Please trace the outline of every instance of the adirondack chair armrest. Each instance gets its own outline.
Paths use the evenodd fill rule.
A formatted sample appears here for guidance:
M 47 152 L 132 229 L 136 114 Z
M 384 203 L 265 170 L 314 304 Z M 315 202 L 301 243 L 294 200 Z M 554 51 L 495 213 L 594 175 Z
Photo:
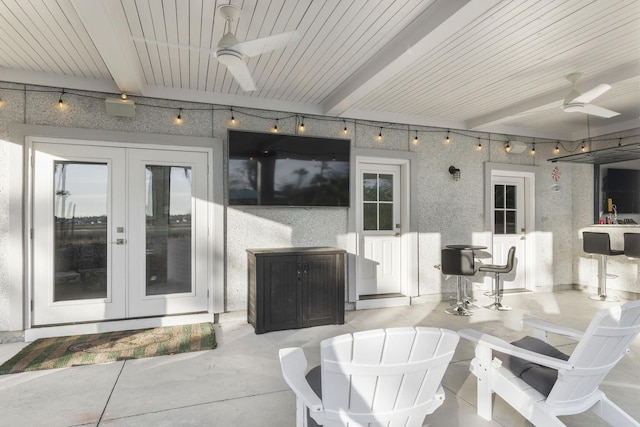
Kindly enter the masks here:
M 311 411 L 318 412 L 323 410 L 323 405 L 321 400 L 312 389 L 305 377 L 305 372 L 307 368 L 307 361 L 302 348 L 284 348 L 279 350 L 279 355 L 283 377 L 287 383 L 294 392 L 297 398 L 301 400 Z
M 546 333 L 549 332 L 559 335 L 565 336 L 576 340 L 580 340 L 584 333 L 581 331 L 536 318 L 524 318 L 522 321 L 523 325 L 533 328 L 537 332 L 542 332 L 540 333 L 534 333 L 535 338 L 546 339 Z
M 559 370 L 566 370 L 571 369 L 571 365 L 566 361 L 541 354 L 515 346 L 497 337 L 483 333 L 479 331 L 471 329 L 464 329 L 457 332 L 460 336 L 472 342 L 476 346 L 484 346 L 496 351 L 533 362 L 548 367 Z

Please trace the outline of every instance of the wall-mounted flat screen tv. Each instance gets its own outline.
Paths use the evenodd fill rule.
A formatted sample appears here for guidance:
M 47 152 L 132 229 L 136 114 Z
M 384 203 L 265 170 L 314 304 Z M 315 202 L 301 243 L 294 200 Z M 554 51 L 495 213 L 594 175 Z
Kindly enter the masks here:
M 350 140 L 333 138 L 229 130 L 228 137 L 229 146 L 228 173 L 228 189 L 229 205 L 286 206 L 325 206 L 348 207 L 350 200 Z

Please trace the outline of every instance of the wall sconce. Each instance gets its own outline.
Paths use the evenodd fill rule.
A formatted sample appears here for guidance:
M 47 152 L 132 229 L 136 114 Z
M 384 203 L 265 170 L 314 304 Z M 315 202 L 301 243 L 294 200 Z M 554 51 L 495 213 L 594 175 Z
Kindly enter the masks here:
M 456 181 L 459 181 L 460 179 L 460 169 L 457 168 L 453 166 L 450 166 L 448 170 L 449 170 L 449 173 L 454 177 L 452 178 Z

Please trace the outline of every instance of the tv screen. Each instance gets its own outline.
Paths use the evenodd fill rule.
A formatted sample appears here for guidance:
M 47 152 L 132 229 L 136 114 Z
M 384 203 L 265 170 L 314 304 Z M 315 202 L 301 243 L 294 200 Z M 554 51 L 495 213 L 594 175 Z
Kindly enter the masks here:
M 228 193 L 230 205 L 289 206 L 328 206 L 349 207 L 350 140 L 307 136 L 229 130 Z

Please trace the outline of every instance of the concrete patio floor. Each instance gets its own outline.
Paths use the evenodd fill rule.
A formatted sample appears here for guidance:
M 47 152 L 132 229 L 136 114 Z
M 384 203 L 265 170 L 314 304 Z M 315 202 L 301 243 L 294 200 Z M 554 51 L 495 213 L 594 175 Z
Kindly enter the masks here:
M 578 329 L 585 329 L 596 311 L 616 304 L 588 300 L 587 294 L 575 290 L 552 293 L 506 295 L 503 302 L 514 307 L 511 312 L 497 312 L 479 308 L 472 317 L 455 317 L 444 313 L 447 302 L 414 305 L 409 307 L 378 309 L 346 312 L 346 324 L 273 332 L 256 336 L 244 313 L 223 314 L 215 328 L 218 347 L 214 350 L 94 365 L 23 373 L 0 376 L 0 426 L 294 426 L 295 400 L 280 373 L 278 350 L 283 347 L 303 346 L 311 367 L 319 363 L 319 341 L 333 336 L 356 331 L 399 326 L 430 326 L 452 329 L 475 328 L 511 341 L 528 334 L 520 320 L 525 316 L 538 317 Z M 444 405 L 426 419 L 424 426 L 526 426 L 531 424 L 497 397 L 492 422 L 477 417 L 475 405 L 476 389 L 475 378 L 467 371 L 474 352 L 471 343 L 461 339 L 454 357 L 442 381 L 447 395 Z M 630 352 L 608 375 L 601 387 L 612 400 L 636 419 L 640 420 L 640 338 L 634 342 Z M 607 425 L 595 416 L 588 414 L 561 418 L 569 426 L 596 426 Z M 0 344 L 0 363 L 17 353 L 26 343 Z M 570 353 L 573 344 L 556 340 L 556 345 Z M 489 297 L 479 296 L 478 303 L 489 304 Z

